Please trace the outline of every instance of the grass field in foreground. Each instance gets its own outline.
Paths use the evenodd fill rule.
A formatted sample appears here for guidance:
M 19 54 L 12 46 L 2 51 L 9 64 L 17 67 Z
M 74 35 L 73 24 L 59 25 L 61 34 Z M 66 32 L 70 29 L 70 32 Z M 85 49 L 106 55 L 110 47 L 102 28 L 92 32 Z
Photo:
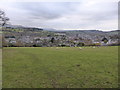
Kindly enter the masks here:
M 85 47 L 81 50 L 77 47 L 70 48 L 70 47 L 57 48 L 53 47 L 17 47 L 13 48 L 3 48 L 3 88 L 117 88 L 118 86 L 118 47 L 101 47 L 99 48 Z

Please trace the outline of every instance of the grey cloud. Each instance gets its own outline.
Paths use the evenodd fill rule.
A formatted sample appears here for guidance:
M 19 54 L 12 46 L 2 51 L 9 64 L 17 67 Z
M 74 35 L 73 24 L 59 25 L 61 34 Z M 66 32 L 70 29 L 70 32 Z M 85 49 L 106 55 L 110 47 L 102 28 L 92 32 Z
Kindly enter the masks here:
M 84 0 L 80 0 L 82 1 L 80 2 L 15 2 L 10 5 L 8 3 L 7 5 L 12 8 L 10 12 L 9 10 L 9 13 L 8 18 L 10 14 L 11 21 L 14 21 L 14 25 L 16 23 L 18 23 L 29 26 L 44 27 L 56 28 L 60 29 L 73 28 L 75 29 L 80 28 L 84 28 L 89 29 L 89 27 L 92 27 L 97 29 L 97 27 L 100 27 L 103 28 L 99 25 L 106 25 L 107 22 L 107 26 L 103 26 L 103 27 L 112 28 L 118 28 L 116 27 L 117 23 L 115 22 L 116 19 L 117 21 L 117 3 L 115 2 L 104 2 L 99 0 L 99 2 L 98 2 L 95 0 L 97 3 L 91 5 L 91 2 L 87 1 L 89 0 L 85 0 L 87 2 L 84 2 Z M 115 23 L 115 24 L 114 27 L 111 23 Z M 109 22 L 111 21 L 115 21 L 114 22 Z M 14 10 L 15 8 L 16 12 Z M 14 13 L 14 17 L 13 15 Z M 111 24 L 112 26 L 110 26 Z
M 39 3 L 35 2 L 24 2 L 16 4 L 16 7 L 22 9 L 26 10 L 27 13 L 31 15 L 30 16 L 34 18 L 35 19 L 40 19 L 38 18 L 43 19 L 47 19 L 45 20 L 50 19 L 54 19 L 59 18 L 65 15 L 66 14 L 70 14 L 75 11 L 75 9 L 76 5 L 80 5 L 80 3 L 63 2 L 61 3 L 62 2 L 57 3 L 59 2 L 51 2 L 53 3 L 49 2 L 50 3 L 42 2 L 37 2 Z

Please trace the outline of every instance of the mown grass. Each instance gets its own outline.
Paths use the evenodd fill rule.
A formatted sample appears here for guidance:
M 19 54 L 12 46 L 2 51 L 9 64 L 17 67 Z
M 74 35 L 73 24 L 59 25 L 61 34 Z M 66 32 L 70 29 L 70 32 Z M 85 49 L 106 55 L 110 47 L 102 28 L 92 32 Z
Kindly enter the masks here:
M 63 48 L 48 47 L 35 47 L 37 48 L 31 47 L 17 47 L 13 48 L 4 48 L 3 51 L 3 88 L 117 88 L 118 86 L 118 47 L 101 47 L 99 48 L 85 47 L 84 46 L 82 50 L 76 47 L 71 48 L 67 47 Z

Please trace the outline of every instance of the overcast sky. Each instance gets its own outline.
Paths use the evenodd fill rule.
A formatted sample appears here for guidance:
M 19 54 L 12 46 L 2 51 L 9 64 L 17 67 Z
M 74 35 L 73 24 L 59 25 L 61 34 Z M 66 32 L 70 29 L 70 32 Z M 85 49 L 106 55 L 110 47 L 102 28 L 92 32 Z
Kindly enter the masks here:
M 0 9 L 4 10 L 6 12 L 6 16 L 10 18 L 10 20 L 11 24 L 27 26 L 39 27 L 44 28 L 52 28 L 60 30 L 96 30 L 94 29 L 106 31 L 117 30 L 118 28 L 118 1 L 120 0 L 79 0 L 79 2 L 64 2 L 67 1 L 66 0 L 59 2 L 38 2 L 38 0 L 31 0 L 28 2 L 19 2 L 15 0 L 14 1 L 6 0 L 1 0 L 0 5 Z M 8 1 L 10 2 L 7 2 Z

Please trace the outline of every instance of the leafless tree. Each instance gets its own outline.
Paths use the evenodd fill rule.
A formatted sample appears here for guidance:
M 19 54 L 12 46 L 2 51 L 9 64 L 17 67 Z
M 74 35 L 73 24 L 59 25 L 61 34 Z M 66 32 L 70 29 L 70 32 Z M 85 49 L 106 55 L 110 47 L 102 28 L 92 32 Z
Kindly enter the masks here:
M 0 11 L 0 31 L 2 31 L 3 26 L 6 25 L 9 20 L 9 18 L 7 17 L 5 17 L 5 12 L 1 10 Z M 4 41 L 2 37 L 3 37 L 3 34 L 0 33 L 0 47 L 2 47 L 3 46 L 2 41 Z
M 6 22 L 10 20 L 9 19 L 8 17 L 5 17 L 5 12 L 1 10 L 0 11 L 0 26 L 3 26 L 8 23 Z

